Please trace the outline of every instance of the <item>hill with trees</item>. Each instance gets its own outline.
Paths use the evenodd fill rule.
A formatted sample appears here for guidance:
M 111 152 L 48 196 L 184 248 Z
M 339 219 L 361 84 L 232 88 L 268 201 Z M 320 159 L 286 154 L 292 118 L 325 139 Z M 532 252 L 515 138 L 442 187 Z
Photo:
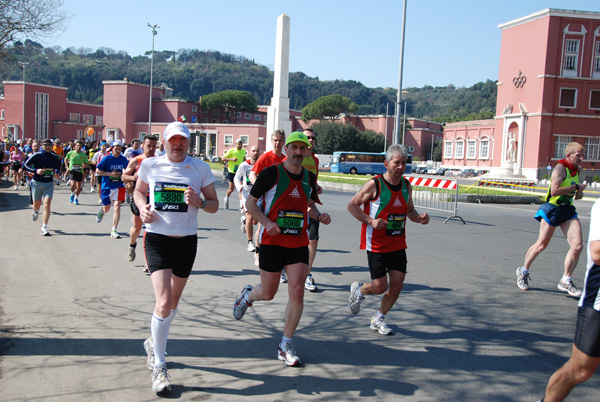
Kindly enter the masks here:
M 18 41 L 6 48 L 7 56 L 0 63 L 0 78 L 4 81 L 22 81 L 22 70 L 18 62 L 27 62 L 26 81 L 66 87 L 68 99 L 75 101 L 87 101 L 101 105 L 103 99 L 102 80 L 121 80 L 127 75 L 132 82 L 149 84 L 150 80 L 150 51 L 146 55 L 130 57 L 126 52 L 105 48 L 100 49 L 45 47 L 28 39 L 23 42 Z M 196 100 L 201 96 L 227 90 L 247 91 L 255 97 L 258 104 L 268 105 L 272 96 L 273 72 L 265 66 L 256 63 L 248 58 L 209 50 L 182 49 L 175 51 L 154 51 L 153 84 L 158 85 L 164 83 L 173 90 L 173 95 L 181 99 Z M 466 88 L 457 88 L 452 85 L 441 87 L 406 88 L 407 93 L 403 94 L 409 116 L 443 122 L 487 118 L 494 116 L 496 97 L 496 81 L 487 80 Z M 357 105 L 356 112 L 360 114 L 384 114 L 389 104 L 389 114 L 394 114 L 397 89 L 391 88 L 368 88 L 359 82 L 351 80 L 320 81 L 318 77 L 310 77 L 301 72 L 292 72 L 290 76 L 289 88 L 290 108 L 301 110 L 318 98 L 329 95 L 340 95 L 349 99 Z

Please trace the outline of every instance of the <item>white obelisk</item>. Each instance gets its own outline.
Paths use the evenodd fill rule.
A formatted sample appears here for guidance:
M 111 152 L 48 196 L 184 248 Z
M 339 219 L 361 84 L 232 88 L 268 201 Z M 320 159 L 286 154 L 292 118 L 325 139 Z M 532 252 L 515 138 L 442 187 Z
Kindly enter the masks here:
M 289 118 L 289 50 L 290 28 L 290 17 L 282 13 L 277 20 L 276 53 L 275 62 L 273 96 L 271 100 L 271 104 L 268 108 L 267 115 L 267 129 L 265 141 L 265 146 L 267 151 L 272 149 L 271 138 L 272 132 L 278 129 L 284 130 L 287 136 L 291 131 L 292 124 Z

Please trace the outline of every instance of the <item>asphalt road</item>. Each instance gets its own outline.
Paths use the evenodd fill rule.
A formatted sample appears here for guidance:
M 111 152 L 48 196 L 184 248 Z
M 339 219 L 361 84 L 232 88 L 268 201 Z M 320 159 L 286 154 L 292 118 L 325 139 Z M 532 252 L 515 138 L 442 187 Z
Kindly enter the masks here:
M 170 398 L 193 401 L 256 400 L 285 401 L 289 400 L 468 401 L 534 401 L 541 398 L 549 376 L 566 361 L 570 353 L 576 315 L 576 300 L 556 290 L 568 244 L 559 232 L 531 269 L 531 291 L 523 292 L 516 287 L 515 269 L 538 234 L 538 223 L 532 218 L 537 206 L 459 204 L 459 212 L 467 225 L 455 220 L 442 224 L 447 215 L 429 210 L 432 220 L 428 226 L 407 223 L 409 270 L 404 290 L 386 320 L 397 335 L 385 337 L 369 329 L 369 319 L 378 307 L 380 296 L 367 297 L 358 316 L 350 313 L 347 306 L 350 282 L 369 280 L 365 251 L 359 251 L 359 224 L 345 209 L 352 194 L 325 190 L 322 210 L 332 214 L 333 224 L 321 227 L 319 250 L 313 272 L 320 291 L 306 294 L 305 311 L 293 341 L 305 367 L 289 369 L 276 359 L 277 345 L 281 337 L 287 285 L 282 285 L 274 301 L 255 304 L 240 322 L 232 318 L 231 307 L 244 285 L 258 283 L 259 277 L 241 231 L 238 211 L 221 209 L 215 216 L 199 212 L 199 247 L 195 266 L 170 332 L 167 360 L 174 386 Z M 140 255 L 134 263 L 127 262 L 127 239 L 113 240 L 109 235 L 112 212 L 99 224 L 94 221 L 98 208 L 96 194 L 84 193 L 79 206 L 69 205 L 66 185 L 57 186 L 49 228 L 53 237 L 39 236 L 40 221 L 32 223 L 26 190 L 13 191 L 5 178 L 0 184 L 0 267 L 3 279 L 0 284 L 0 388 L 2 401 L 132 401 L 155 400 L 141 342 L 147 337 L 154 300 L 149 277 L 142 273 L 143 261 Z M 600 401 L 600 383 L 597 376 L 575 389 L 568 401 Z M 577 202 L 586 242 L 592 202 Z M 582 285 L 586 258 L 581 258 L 574 276 L 575 284 Z M 118 230 L 124 234 L 131 226 L 126 208 Z M 217 190 L 221 198 L 226 188 L 218 178 Z

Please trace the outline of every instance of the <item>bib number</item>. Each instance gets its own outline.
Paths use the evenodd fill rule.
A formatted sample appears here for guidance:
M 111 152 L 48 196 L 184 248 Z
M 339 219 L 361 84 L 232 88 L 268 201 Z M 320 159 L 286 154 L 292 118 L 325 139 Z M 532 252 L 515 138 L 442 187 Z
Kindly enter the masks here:
M 184 196 L 184 192 L 188 189 L 188 185 L 164 183 L 156 183 L 154 187 L 154 208 L 158 211 L 181 212 L 188 212 L 188 206 L 185 202 Z
M 76 172 L 81 172 L 82 168 L 82 166 L 80 165 L 75 165 L 75 164 L 71 166 L 71 171 Z
M 42 175 L 43 176 L 45 177 L 52 176 L 54 172 L 54 169 L 51 169 L 47 168 L 43 170 Z
M 283 210 L 278 210 L 277 223 L 281 229 L 281 233 L 289 235 L 300 236 L 302 233 L 302 229 L 304 225 L 304 215 L 301 211 Z
M 405 230 L 405 226 L 406 216 L 397 214 L 389 214 L 387 219 L 386 232 L 386 236 L 400 236 L 404 235 Z

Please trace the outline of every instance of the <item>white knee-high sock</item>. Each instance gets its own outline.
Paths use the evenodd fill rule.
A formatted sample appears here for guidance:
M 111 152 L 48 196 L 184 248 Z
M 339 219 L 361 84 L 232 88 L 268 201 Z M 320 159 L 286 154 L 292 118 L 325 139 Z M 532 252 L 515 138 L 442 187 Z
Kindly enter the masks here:
M 163 318 L 159 317 L 153 313 L 151 323 L 151 331 L 153 342 L 155 361 L 155 367 L 163 367 L 166 365 L 165 358 L 165 354 L 168 335 L 170 324 L 169 317 Z

